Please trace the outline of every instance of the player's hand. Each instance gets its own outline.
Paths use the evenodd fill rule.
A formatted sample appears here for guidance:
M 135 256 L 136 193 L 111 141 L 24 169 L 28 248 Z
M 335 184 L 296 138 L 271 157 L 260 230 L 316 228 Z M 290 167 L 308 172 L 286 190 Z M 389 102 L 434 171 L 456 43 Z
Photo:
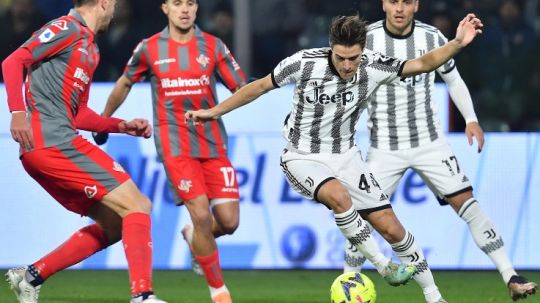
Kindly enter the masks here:
M 12 113 L 12 117 L 11 122 L 10 129 L 12 137 L 15 141 L 19 143 L 22 149 L 28 151 L 34 148 L 34 141 L 31 126 L 27 118 L 26 112 L 16 112 Z
M 461 47 L 467 46 L 477 35 L 482 33 L 483 25 L 482 21 L 473 14 L 468 14 L 459 24 L 457 28 L 455 39 Z
M 211 109 L 200 109 L 202 110 L 192 111 L 188 111 L 185 113 L 185 117 L 187 121 L 193 121 L 197 123 L 205 122 L 213 120 L 217 120 L 220 116 L 214 113 L 215 112 Z
M 92 132 L 92 136 L 94 140 L 94 141 L 97 145 L 101 145 L 105 144 L 108 140 L 109 134 L 107 133 Z
M 130 121 L 124 121 L 119 123 L 119 129 L 121 133 L 125 133 L 132 136 L 137 136 L 146 138 L 150 138 L 152 134 L 152 128 L 148 120 L 139 118 L 137 118 Z
M 478 144 L 478 154 L 482 151 L 484 143 L 484 133 L 478 122 L 470 122 L 466 124 L 465 133 L 467 137 L 469 145 L 473 145 L 473 137 L 475 137 Z

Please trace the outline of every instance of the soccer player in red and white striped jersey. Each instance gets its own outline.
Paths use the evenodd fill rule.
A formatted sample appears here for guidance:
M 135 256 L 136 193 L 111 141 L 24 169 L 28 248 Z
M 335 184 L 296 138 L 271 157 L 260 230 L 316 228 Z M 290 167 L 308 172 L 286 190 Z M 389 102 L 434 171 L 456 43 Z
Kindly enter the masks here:
M 128 122 L 120 119 L 102 117 L 87 107 L 91 80 L 99 60 L 99 51 L 95 42 L 95 34 L 107 28 L 113 16 L 116 0 L 74 0 L 75 8 L 67 15 L 51 21 L 34 33 L 30 39 L 1 63 L 12 117 L 11 130 L 13 138 L 21 147 L 21 161 L 26 171 L 65 208 L 78 214 L 92 218 L 96 223 L 82 228 L 55 250 L 28 266 L 9 270 L 6 275 L 7 279 L 20 302 L 37 302 L 41 286 L 45 280 L 55 273 L 80 262 L 95 253 L 122 239 L 128 263 L 132 296 L 131 303 L 166 303 L 154 296 L 152 288 L 152 253 L 150 219 L 151 202 L 139 190 L 126 172 L 110 156 L 78 134 L 77 129 L 102 132 L 125 133 L 136 136 L 150 137 L 152 130 L 147 120 L 137 119 Z M 26 70 L 27 74 L 23 98 L 23 75 Z
M 200 268 L 206 277 L 213 302 L 224 303 L 232 301 L 223 280 L 215 238 L 225 234 L 231 234 L 236 230 L 239 220 L 239 195 L 235 172 L 227 156 L 227 136 L 222 120 L 216 120 L 208 124 L 198 125 L 186 121 L 184 117 L 186 111 L 211 108 L 217 104 L 216 83 L 219 78 L 233 92 L 245 84 L 245 76 L 225 44 L 218 38 L 203 31 L 195 25 L 198 3 L 194 0 L 165 0 L 161 8 L 168 18 L 168 26 L 162 31 L 139 43 L 127 65 L 123 75 L 119 78 L 108 100 L 103 115 L 108 117 L 122 104 L 134 83 L 148 78 L 151 85 L 156 148 L 160 159 L 163 163 L 177 204 L 186 204 L 194 226 L 187 225 L 182 232 L 191 250 L 194 270 Z

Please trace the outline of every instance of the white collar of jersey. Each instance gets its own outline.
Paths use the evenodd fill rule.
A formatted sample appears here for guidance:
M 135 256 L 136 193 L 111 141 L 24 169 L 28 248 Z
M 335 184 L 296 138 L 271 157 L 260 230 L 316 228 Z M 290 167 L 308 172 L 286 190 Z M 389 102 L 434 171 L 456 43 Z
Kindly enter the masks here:
M 412 21 L 412 25 L 411 30 L 408 34 L 402 35 L 395 34 L 389 31 L 386 25 L 386 19 L 382 21 L 382 22 L 385 33 L 389 36 L 394 39 L 406 39 L 410 37 L 413 34 L 415 27 L 416 20 L 413 19 Z

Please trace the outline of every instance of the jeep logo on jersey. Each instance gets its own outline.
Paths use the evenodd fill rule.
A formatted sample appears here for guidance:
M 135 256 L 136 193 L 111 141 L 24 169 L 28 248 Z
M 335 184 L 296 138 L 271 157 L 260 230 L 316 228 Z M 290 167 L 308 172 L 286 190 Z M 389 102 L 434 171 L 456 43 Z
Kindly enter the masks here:
M 210 80 L 208 76 L 204 75 L 197 79 L 183 79 L 180 77 L 172 79 L 168 78 L 165 78 L 161 80 L 162 89 L 163 88 L 169 88 L 188 87 L 192 87 L 209 85 L 210 84 Z
M 90 78 L 85 72 L 83 69 L 78 67 L 79 68 L 76 68 L 74 75 L 75 78 L 81 80 L 84 84 L 88 84 L 90 80 Z
M 311 104 L 318 103 L 324 105 L 331 103 L 335 103 L 336 104 L 341 103 L 344 107 L 348 103 L 353 101 L 354 95 L 352 92 L 348 91 L 331 95 L 324 93 L 322 93 L 320 87 L 315 87 L 313 91 L 313 96 L 306 96 L 306 101 Z

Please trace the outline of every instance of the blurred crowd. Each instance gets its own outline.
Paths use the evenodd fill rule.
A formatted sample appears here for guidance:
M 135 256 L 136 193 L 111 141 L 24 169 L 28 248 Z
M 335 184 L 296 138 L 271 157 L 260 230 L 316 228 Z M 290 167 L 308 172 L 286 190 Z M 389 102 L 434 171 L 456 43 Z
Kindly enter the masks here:
M 470 90 L 480 122 L 486 131 L 540 131 L 540 35 L 540 0 L 434 0 L 421 2 L 416 19 L 436 26 L 449 38 L 453 38 L 457 22 L 468 12 L 473 12 L 483 19 L 485 26 L 484 34 L 468 49 L 456 57 L 458 68 Z M 249 3 L 250 44 L 251 56 L 247 68 L 252 78 L 266 75 L 283 58 L 302 48 L 328 46 L 328 26 L 332 16 L 358 13 L 370 22 L 384 18 L 380 0 L 252 0 L 246 1 L 224 0 L 199 0 L 199 9 L 197 23 L 202 29 L 218 36 L 235 52 L 235 3 Z M 120 76 L 133 48 L 142 39 L 162 30 L 167 22 L 159 7 L 161 0 L 118 0 L 116 15 L 108 32 L 99 36 L 98 43 L 101 53 L 101 63 L 94 77 L 94 81 L 114 81 Z M 32 33 L 47 21 L 67 13 L 72 4 L 72 0 L 0 0 L 0 61 L 25 41 Z M 451 123 L 454 130 L 463 130 L 463 122 L 456 111 Z

